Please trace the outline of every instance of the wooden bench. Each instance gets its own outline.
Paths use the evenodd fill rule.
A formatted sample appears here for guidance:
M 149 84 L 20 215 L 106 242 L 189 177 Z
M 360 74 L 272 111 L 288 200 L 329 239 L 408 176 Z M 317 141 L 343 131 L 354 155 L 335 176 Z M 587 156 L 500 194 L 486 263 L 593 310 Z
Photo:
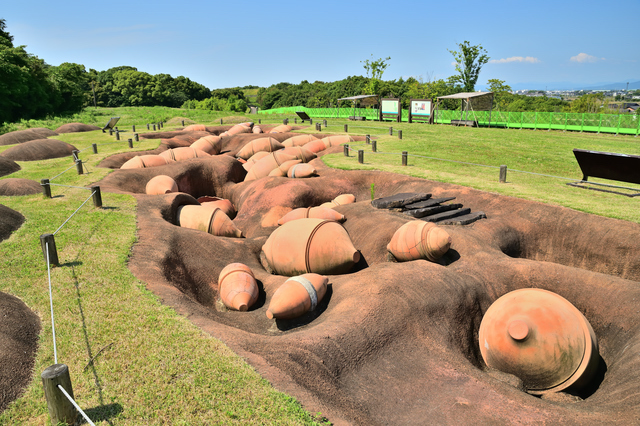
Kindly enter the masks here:
M 112 117 L 102 130 L 103 133 L 105 133 L 105 130 L 110 129 L 114 129 L 114 128 L 119 120 L 121 118 L 119 117 Z
M 572 149 L 583 175 L 582 181 L 568 183 L 568 185 L 607 192 L 619 194 L 631 197 L 640 196 L 640 191 L 630 194 L 603 189 L 589 187 L 584 184 L 594 185 L 611 188 L 625 189 L 632 191 L 637 191 L 640 189 L 594 182 L 588 182 L 588 177 L 594 177 L 611 180 L 636 184 L 640 184 L 640 156 L 606 152 L 591 151 L 579 149 Z
M 451 120 L 451 125 L 461 126 L 472 127 L 476 127 L 478 126 L 478 122 L 473 120 Z

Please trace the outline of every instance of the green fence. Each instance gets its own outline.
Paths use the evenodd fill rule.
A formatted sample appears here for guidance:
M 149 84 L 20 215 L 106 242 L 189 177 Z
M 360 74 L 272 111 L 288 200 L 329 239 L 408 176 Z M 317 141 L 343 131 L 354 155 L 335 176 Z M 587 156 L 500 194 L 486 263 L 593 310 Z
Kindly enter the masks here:
M 451 120 L 466 119 L 477 121 L 479 126 L 524 129 L 579 131 L 638 135 L 640 131 L 640 120 L 637 114 L 600 114 L 578 113 L 532 112 L 478 111 L 462 115 L 460 111 L 438 110 L 435 114 L 435 122 L 439 124 L 450 124 Z M 370 120 L 378 120 L 378 109 L 366 108 L 323 108 L 286 107 L 259 111 L 259 114 L 293 114 L 297 111 L 303 111 L 313 118 L 347 118 L 351 116 L 363 116 Z M 402 110 L 402 121 L 408 121 L 408 110 Z

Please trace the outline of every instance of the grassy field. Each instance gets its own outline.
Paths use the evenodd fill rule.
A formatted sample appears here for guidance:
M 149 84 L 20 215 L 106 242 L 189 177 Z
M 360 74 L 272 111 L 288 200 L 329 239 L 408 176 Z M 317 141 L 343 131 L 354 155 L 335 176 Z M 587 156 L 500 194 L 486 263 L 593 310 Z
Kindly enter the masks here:
M 127 425 L 154 424 L 322 424 L 322 416 L 306 412 L 294 399 L 275 390 L 250 367 L 225 346 L 158 301 L 127 269 L 128 254 L 136 239 L 136 202 L 132 196 L 102 193 L 104 209 L 95 209 L 90 201 L 55 235 L 61 266 L 51 269 L 56 327 L 58 362 L 69 365 L 77 402 L 97 424 Z M 323 157 L 330 166 L 348 169 L 380 169 L 469 186 L 483 190 L 570 207 L 595 214 L 640 222 L 639 199 L 569 187 L 563 179 L 513 171 L 518 170 L 576 180 L 582 176 L 570 150 L 574 148 L 640 154 L 640 141 L 634 137 L 588 134 L 384 123 L 349 123 L 350 134 L 370 134 L 376 138 L 379 154 L 371 154 L 371 146 L 363 143 L 352 148 L 365 150 L 365 164 L 359 165 L 355 151 L 348 158 L 339 153 Z M 0 197 L 0 203 L 24 214 L 27 222 L 0 245 L 1 291 L 16 295 L 39 314 L 43 328 L 32 381 L 22 396 L 0 415 L 0 424 L 47 425 L 48 415 L 39 374 L 54 361 L 46 265 L 40 248 L 39 235 L 53 232 L 90 196 L 89 190 L 54 186 L 52 200 L 40 196 Z M 125 133 L 122 142 L 113 144 L 115 138 L 99 131 L 56 136 L 78 148 L 89 172 L 78 176 L 70 157 L 37 162 L 20 162 L 23 170 L 3 178 L 47 179 L 73 167 L 52 182 L 71 186 L 88 186 L 111 172 L 96 165 L 110 155 L 128 150 Z M 160 108 L 99 109 L 67 120 L 103 126 L 111 116 L 121 116 L 120 129 L 129 129 L 134 123 L 139 130 L 148 122 L 169 120 L 163 131 L 180 126 L 182 117 L 205 124 L 246 121 L 246 117 L 230 117 L 228 113 L 210 113 Z M 331 121 L 323 132 L 342 133 L 345 122 Z M 58 127 L 60 121 L 20 123 L 25 127 Z M 508 165 L 507 183 L 498 183 L 498 165 Z M 141 141 L 134 150 L 155 149 L 158 140 Z M 258 116 L 265 122 L 280 123 L 283 116 Z M 401 151 L 409 151 L 409 166 L 401 166 Z M 93 154 L 90 144 L 98 143 L 99 154 Z M 397 138 L 396 130 L 403 129 L 403 140 Z M 394 126 L 394 136 L 389 136 L 389 126 Z M 491 167 L 463 164 L 459 162 L 482 164 Z

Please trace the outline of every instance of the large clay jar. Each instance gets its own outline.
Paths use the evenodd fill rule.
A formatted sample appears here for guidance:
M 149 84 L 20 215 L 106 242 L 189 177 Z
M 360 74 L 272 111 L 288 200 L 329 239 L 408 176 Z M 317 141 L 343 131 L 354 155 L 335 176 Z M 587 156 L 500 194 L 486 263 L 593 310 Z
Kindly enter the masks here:
M 317 155 L 303 147 L 296 146 L 294 147 L 288 147 L 283 149 L 283 152 L 287 154 L 292 155 L 301 160 L 305 163 L 307 163 L 316 158 L 317 158 Z
M 225 199 L 217 197 L 207 196 L 202 196 L 196 200 L 203 206 L 212 209 L 218 208 L 222 210 L 231 220 L 236 216 L 237 212 L 230 200 Z
M 212 209 L 199 205 L 185 205 L 178 208 L 177 219 L 177 224 L 181 227 L 198 230 L 217 236 L 242 238 L 243 234 L 235 225 L 227 215 L 220 208 Z
M 304 134 L 302 135 L 294 136 L 285 140 L 282 144 L 286 147 L 301 146 L 318 139 L 314 136 L 309 134 Z
M 287 176 L 290 178 L 306 178 L 311 177 L 316 175 L 316 169 L 312 165 L 308 164 L 297 164 L 288 169 Z
M 283 133 L 290 132 L 292 129 L 292 127 L 288 125 L 283 125 L 280 125 L 272 129 L 269 133 Z
M 242 158 L 238 158 L 239 161 L 246 161 L 243 165 L 246 171 L 250 171 L 249 170 L 256 162 L 265 157 L 269 155 L 269 152 L 263 151 L 259 151 L 261 152 L 258 152 L 252 156 L 247 160 L 243 160 Z
M 270 172 L 268 176 L 277 177 L 286 177 L 289 169 L 294 166 L 301 163 L 301 160 L 291 160 L 285 162 L 278 167 L 274 169 Z
M 148 181 L 145 189 L 145 193 L 149 195 L 160 195 L 168 193 L 178 192 L 179 190 L 178 186 L 174 179 L 169 176 L 163 175 L 157 175 Z
M 188 126 L 187 126 L 182 130 L 185 131 L 206 131 L 206 126 L 199 124 L 193 124 Z
M 310 273 L 290 278 L 278 288 L 272 297 L 266 315 L 270 319 L 290 319 L 299 317 L 310 311 L 315 310 L 317 306 L 322 300 L 326 293 L 328 278 L 318 274 Z
M 187 159 L 196 158 L 209 157 L 210 155 L 203 151 L 192 147 L 180 147 L 173 149 L 169 149 L 159 154 L 161 156 L 169 162 L 176 161 L 182 161 Z
M 252 129 L 252 133 L 257 134 L 263 133 L 263 131 L 261 127 L 259 126 L 254 126 Z
M 338 146 L 342 144 L 351 143 L 349 142 L 354 142 L 354 140 L 351 136 L 347 135 L 338 135 L 334 136 L 330 136 L 322 139 L 326 149 L 327 148 L 334 146 Z
M 335 198 L 331 201 L 321 204 L 320 207 L 333 208 L 342 205 L 348 204 L 355 203 L 356 199 L 354 195 L 352 194 L 341 194 Z
M 426 259 L 430 261 L 436 261 L 448 251 L 451 245 L 451 238 L 447 232 L 433 223 L 420 220 L 414 220 L 404 224 L 396 231 L 386 249 L 399 261 L 408 261 L 420 259 Z
M 239 311 L 247 311 L 257 300 L 259 295 L 259 291 L 256 280 L 253 273 L 249 267 L 241 263 L 232 263 L 223 268 L 219 276 L 218 283 L 218 292 L 222 301 L 227 308 Z
M 561 296 L 543 289 L 528 288 L 513 291 L 502 296 L 491 305 L 484 316 L 479 329 L 479 340 L 482 357 L 488 366 L 519 377 L 528 393 L 537 395 L 567 390 L 577 390 L 588 384 L 597 370 L 600 358 L 596 336 L 590 324 L 578 309 Z
M 298 208 L 291 211 L 285 215 L 278 221 L 278 225 L 282 225 L 293 220 L 308 218 L 314 218 L 337 221 L 341 223 L 346 220 L 343 215 L 330 208 L 316 207 L 311 207 L 307 208 Z
M 231 136 L 242 133 L 247 133 L 251 132 L 251 128 L 250 124 L 254 124 L 252 123 L 247 122 L 247 123 L 236 124 L 224 133 L 228 135 L 229 136 Z
M 285 223 L 271 234 L 262 248 L 266 262 L 272 272 L 279 275 L 292 276 L 306 273 L 335 274 L 347 273 L 360 259 L 360 254 L 355 248 L 346 230 L 338 222 L 320 219 L 309 218 L 292 221 Z
M 261 151 L 272 152 L 282 149 L 283 145 L 275 139 L 270 137 L 261 138 L 255 139 L 243 146 L 243 148 L 238 152 L 236 156 L 240 158 L 248 159 L 256 153 Z
M 206 136 L 199 139 L 190 145 L 191 147 L 202 151 L 208 154 L 213 155 L 219 155 L 222 149 L 221 138 L 220 136 L 210 135 L 211 136 Z
M 159 155 L 144 155 L 138 156 L 132 158 L 123 164 L 120 168 L 124 169 L 145 168 L 159 166 L 168 164 L 167 160 L 163 157 Z
M 245 177 L 244 181 L 248 181 L 262 178 L 268 176 L 271 171 L 284 163 L 284 162 L 297 159 L 294 156 L 288 155 L 280 151 L 276 151 L 268 155 L 261 159 L 252 166 Z
M 323 140 L 319 139 L 308 143 L 304 145 L 304 148 L 314 153 L 317 153 L 326 149 L 326 146 Z

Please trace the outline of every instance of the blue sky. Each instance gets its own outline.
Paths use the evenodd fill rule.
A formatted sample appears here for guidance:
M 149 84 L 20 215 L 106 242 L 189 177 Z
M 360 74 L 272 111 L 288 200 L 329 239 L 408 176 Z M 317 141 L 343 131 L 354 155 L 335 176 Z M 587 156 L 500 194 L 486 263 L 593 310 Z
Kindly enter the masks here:
M 361 60 L 392 57 L 382 79 L 388 80 L 411 76 L 425 80 L 446 78 L 456 73 L 450 51 L 465 40 L 484 47 L 492 60 L 482 68 L 477 88 L 481 88 L 491 78 L 501 79 L 515 88 L 523 84 L 532 89 L 554 88 L 558 86 L 588 86 L 600 83 L 640 81 L 640 42 L 636 31 L 640 8 L 640 0 L 580 1 L 415 1 L 387 2 L 377 1 L 216 1 L 206 2 L 158 0 L 150 4 L 113 0 L 104 2 L 32 0 L 5 1 L 0 12 L 16 45 L 27 45 L 27 51 L 53 65 L 71 61 L 99 71 L 126 64 L 151 74 L 166 73 L 175 77 L 183 75 L 212 89 L 248 85 L 268 86 L 279 82 L 336 81 L 351 75 L 366 75 Z

